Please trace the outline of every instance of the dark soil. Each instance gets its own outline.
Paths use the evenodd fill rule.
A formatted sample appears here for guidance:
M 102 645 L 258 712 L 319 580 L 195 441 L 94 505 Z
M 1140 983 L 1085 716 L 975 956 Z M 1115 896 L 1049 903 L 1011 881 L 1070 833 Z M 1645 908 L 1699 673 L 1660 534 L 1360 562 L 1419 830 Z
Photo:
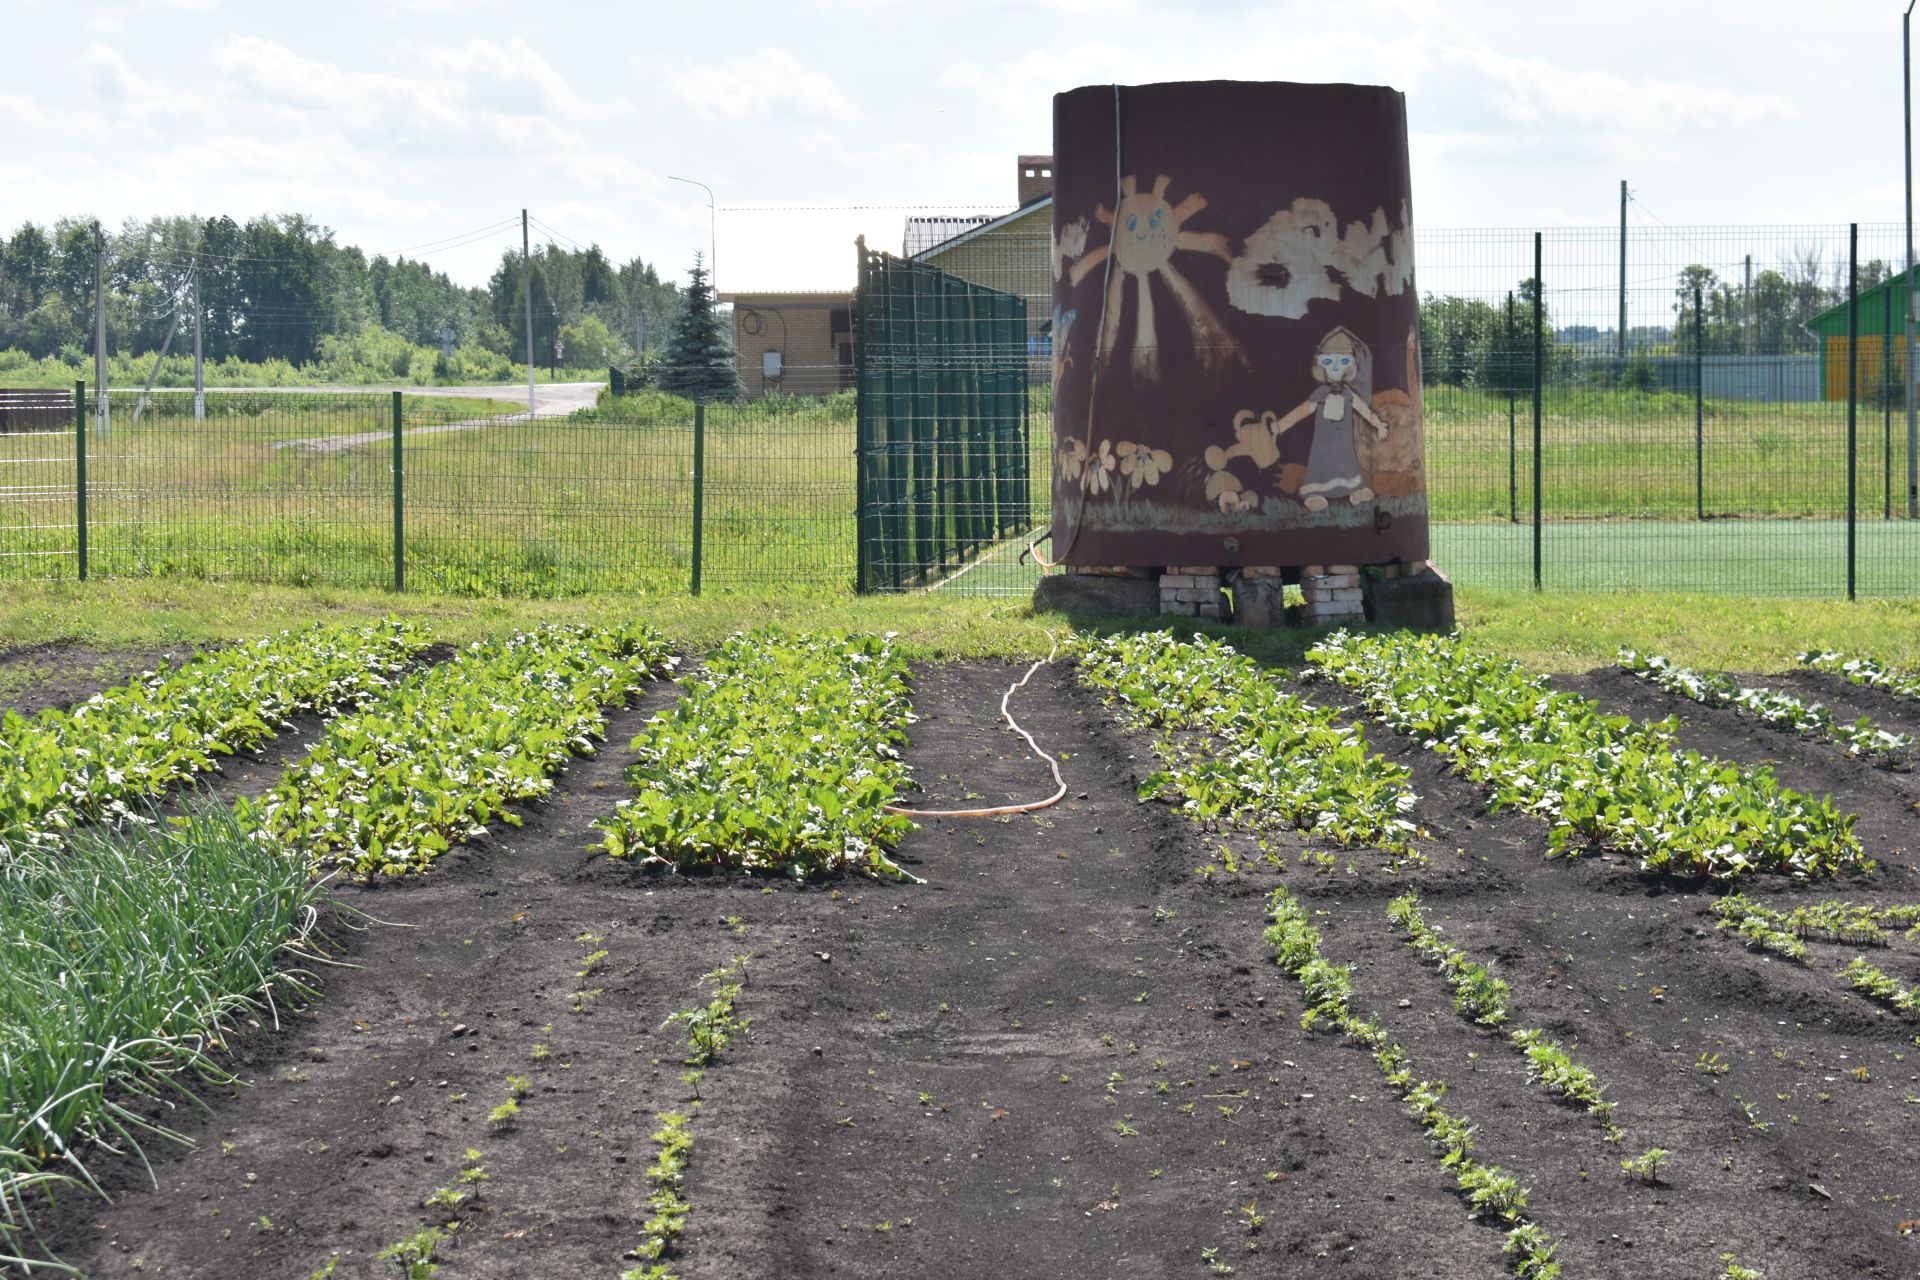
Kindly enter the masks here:
M 237 1068 L 253 1085 L 172 1117 L 201 1148 L 152 1148 L 159 1190 L 130 1162 L 107 1159 L 118 1202 L 63 1205 L 52 1242 L 93 1276 L 303 1277 L 339 1254 L 338 1279 L 397 1274 L 373 1254 L 445 1213 L 419 1207 L 476 1147 L 491 1178 L 440 1256 L 446 1276 L 617 1276 L 640 1232 L 656 1114 L 687 1105 L 679 1030 L 661 1022 L 703 997 L 699 974 L 751 949 L 741 1009 L 754 1026 L 702 1080 L 688 1192 L 694 1211 L 671 1264 L 682 1277 L 1210 1275 L 1204 1249 L 1242 1276 L 1501 1276 L 1501 1230 L 1476 1220 L 1365 1052 L 1298 1027 L 1299 994 L 1264 944 L 1265 889 L 1282 878 L 1318 912 L 1329 958 L 1355 965 L 1355 994 L 1479 1128 L 1479 1156 L 1518 1175 L 1572 1275 L 1687 1280 L 1722 1274 L 1724 1251 L 1773 1280 L 1920 1275 L 1920 1245 L 1896 1229 L 1920 1214 L 1920 1024 L 1879 1009 L 1830 976 L 1852 952 L 1816 943 L 1810 968 L 1750 952 L 1715 931 L 1702 886 L 1648 881 L 1619 859 L 1546 860 L 1539 821 L 1486 813 L 1483 795 L 1431 754 L 1374 726 L 1374 745 L 1412 768 L 1432 866 L 1394 877 L 1366 850 L 1317 870 L 1298 837 L 1208 834 L 1133 792 L 1152 757 L 1058 667 L 1015 698 L 1015 715 L 1065 760 L 1068 802 L 1036 816 L 926 822 L 899 853 L 926 885 L 678 880 L 645 874 L 590 852 L 590 822 L 623 793 L 624 745 L 670 690 L 615 716 L 608 748 L 564 772 L 554 798 L 407 884 L 339 890 L 338 901 L 392 923 L 363 932 L 328 928 L 356 968 L 321 970 L 322 1000 L 237 1044 Z M 1051 779 L 996 717 L 1016 667 L 962 663 L 920 671 L 911 760 L 930 806 L 1044 796 Z M 1627 1141 L 1609 1146 L 1596 1123 L 1527 1082 L 1517 1050 L 1454 1014 L 1443 982 L 1391 929 L 1384 904 L 1411 883 L 1423 887 L 1428 918 L 1512 985 L 1512 1027 L 1545 1027 L 1606 1081 Z M 1895 781 L 1841 755 L 1681 712 L 1691 739 L 1727 756 L 1831 775 L 1887 870 L 1870 883 L 1793 891 L 1920 898 Z M 1618 1162 L 1656 1145 L 1673 1151 L 1654 1186 L 1624 1177 Z M 1920 982 L 1920 947 L 1903 942 L 1871 958 L 1905 982 Z M 534 1083 L 511 1128 L 487 1124 L 513 1073 Z M 1624 706 L 1643 693 L 1595 675 L 1588 686 Z
M 189 650 L 108 650 L 57 642 L 0 652 L 0 710 L 10 709 L 28 717 L 48 708 L 65 709 L 101 690 L 126 681 L 169 660 L 180 661 L 192 655 Z

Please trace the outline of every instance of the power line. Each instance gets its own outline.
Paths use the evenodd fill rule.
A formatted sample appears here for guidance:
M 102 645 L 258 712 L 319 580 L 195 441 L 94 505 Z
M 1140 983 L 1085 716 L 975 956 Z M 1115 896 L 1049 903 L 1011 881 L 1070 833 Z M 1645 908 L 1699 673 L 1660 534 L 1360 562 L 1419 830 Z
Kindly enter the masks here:
M 572 246 L 575 251 L 584 253 L 588 250 L 576 240 L 546 223 L 539 218 L 530 215 L 530 220 L 534 226 L 540 228 L 549 235 L 557 238 Z
M 430 249 L 445 245 L 450 241 L 467 239 L 501 231 L 511 226 L 517 219 L 509 217 L 488 226 L 427 242 L 398 251 L 404 253 Z

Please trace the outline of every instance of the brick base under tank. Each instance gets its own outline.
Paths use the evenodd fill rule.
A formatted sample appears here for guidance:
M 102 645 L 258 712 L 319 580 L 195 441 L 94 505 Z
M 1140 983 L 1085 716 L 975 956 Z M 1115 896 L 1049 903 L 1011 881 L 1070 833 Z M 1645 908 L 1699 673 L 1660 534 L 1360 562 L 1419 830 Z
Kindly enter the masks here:
M 1110 616 L 1177 615 L 1257 627 L 1298 626 L 1320 628 L 1368 623 L 1447 632 L 1454 627 L 1452 583 L 1428 561 L 1370 566 L 1347 564 L 1291 566 L 1073 566 L 1065 574 L 1044 576 L 1034 594 L 1035 610 Z M 1299 601 L 1288 604 L 1286 587 L 1298 586 Z

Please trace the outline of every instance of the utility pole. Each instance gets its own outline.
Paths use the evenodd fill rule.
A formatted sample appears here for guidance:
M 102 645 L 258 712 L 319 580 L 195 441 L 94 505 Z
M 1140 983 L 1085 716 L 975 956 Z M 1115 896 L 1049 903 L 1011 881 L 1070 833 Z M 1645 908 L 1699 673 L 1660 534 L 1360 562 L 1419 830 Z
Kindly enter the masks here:
M 1745 255 L 1744 270 L 1743 301 L 1743 353 L 1750 357 L 1753 353 L 1752 314 L 1751 290 L 1752 286 L 1752 254 Z
M 106 318 L 104 306 L 104 270 L 105 238 L 98 221 L 93 224 L 95 255 L 95 369 L 96 429 L 102 439 L 108 439 L 110 432 L 106 345 Z
M 179 304 L 176 300 L 168 332 L 157 354 L 147 382 L 135 406 L 132 422 L 137 425 L 149 401 L 173 339 L 180 327 L 181 318 L 178 313 Z
M 196 253 L 192 267 L 192 303 L 194 311 L 194 417 L 196 421 L 204 421 L 205 412 L 201 295 Z
M 533 333 L 532 274 L 527 210 L 523 208 L 523 254 L 524 274 L 523 289 L 525 296 L 525 330 L 528 371 L 528 412 L 530 419 L 535 413 L 535 375 Z
M 1617 355 L 1624 362 L 1627 352 L 1627 225 L 1628 185 L 1626 180 L 1620 181 L 1619 283 L 1619 311 L 1617 345 Z
M 643 308 L 636 306 L 634 316 L 635 349 L 636 361 L 644 357 L 645 331 L 645 316 Z

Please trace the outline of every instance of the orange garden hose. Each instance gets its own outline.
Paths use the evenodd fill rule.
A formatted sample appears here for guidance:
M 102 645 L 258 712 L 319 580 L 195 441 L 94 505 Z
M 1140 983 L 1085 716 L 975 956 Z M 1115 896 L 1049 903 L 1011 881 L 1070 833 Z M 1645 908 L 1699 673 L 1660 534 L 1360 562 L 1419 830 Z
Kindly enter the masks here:
M 1052 644 L 1048 658 L 1035 662 L 1024 676 L 1004 693 L 1000 705 L 1001 714 L 1011 729 L 1025 740 L 1032 752 L 1048 762 L 1057 787 L 1053 794 L 1044 800 L 982 808 L 942 810 L 915 809 L 892 804 L 882 806 L 882 812 L 913 817 L 962 818 L 979 818 L 1012 815 L 1038 811 L 1055 805 L 1065 797 L 1067 789 L 1057 760 L 1038 746 L 1031 734 L 1012 717 L 1009 708 L 1009 700 L 1014 693 L 1025 686 L 1040 668 L 1052 662 L 1057 653 L 1058 641 L 1050 635 Z

